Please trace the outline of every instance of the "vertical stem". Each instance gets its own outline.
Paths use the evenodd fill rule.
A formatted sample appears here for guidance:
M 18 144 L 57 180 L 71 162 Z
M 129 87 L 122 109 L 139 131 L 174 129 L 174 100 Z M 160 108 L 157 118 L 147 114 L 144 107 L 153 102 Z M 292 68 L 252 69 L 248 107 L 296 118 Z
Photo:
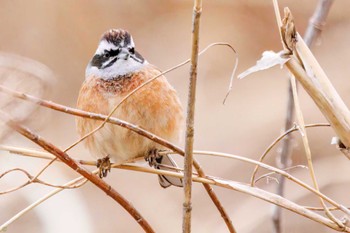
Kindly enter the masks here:
M 313 15 L 310 19 L 309 23 L 304 36 L 304 41 L 309 48 L 313 43 L 320 35 L 322 31 L 325 24 L 328 13 L 333 2 L 333 0 L 319 0 Z M 290 156 L 292 151 L 292 147 L 290 146 L 291 140 L 291 135 L 290 135 L 284 139 L 281 147 L 281 151 L 279 155 L 280 161 L 280 168 L 284 169 L 290 165 Z M 295 113 L 293 94 L 292 86 L 292 82 L 290 82 L 288 88 L 288 94 L 287 115 L 285 125 L 285 130 L 291 128 L 294 121 L 294 111 Z M 281 233 L 281 219 L 282 209 L 275 205 L 272 217 L 274 229 L 274 233 Z M 283 197 L 284 195 L 285 177 L 281 176 L 279 178 L 279 182 L 276 193 Z
M 193 17 L 192 42 L 191 64 L 190 73 L 190 80 L 188 98 L 186 129 L 185 159 L 184 170 L 184 192 L 183 215 L 183 233 L 187 233 L 191 232 L 191 213 L 192 207 L 191 203 L 192 185 L 192 176 L 193 154 L 194 130 L 194 123 L 195 103 L 196 89 L 197 73 L 198 51 L 199 33 L 200 17 L 202 9 L 202 0 L 194 0 Z

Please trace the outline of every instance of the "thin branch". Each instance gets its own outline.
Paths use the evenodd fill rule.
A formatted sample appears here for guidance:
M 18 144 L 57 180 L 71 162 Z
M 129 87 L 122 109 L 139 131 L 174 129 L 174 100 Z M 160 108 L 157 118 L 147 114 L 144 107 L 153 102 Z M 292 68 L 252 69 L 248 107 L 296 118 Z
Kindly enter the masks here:
M 309 21 L 309 23 L 304 36 L 304 40 L 306 44 L 310 49 L 311 47 L 315 41 L 319 39 L 326 23 L 326 20 L 329 13 L 331 7 L 334 1 L 335 0 L 319 0 L 313 15 L 312 16 Z
M 186 124 L 185 150 L 184 163 L 184 191 L 183 214 L 183 218 L 182 233 L 191 233 L 191 220 L 192 206 L 191 202 L 192 192 L 192 177 L 193 155 L 194 133 L 194 124 L 195 104 L 196 94 L 197 72 L 198 54 L 199 34 L 200 18 L 202 11 L 202 0 L 194 0 L 193 14 L 192 37 L 191 65 L 190 72 L 190 77 L 188 97 L 187 115 Z
M 316 177 L 313 166 L 312 159 L 311 151 L 308 140 L 307 134 L 305 128 L 304 118 L 303 116 L 297 91 L 295 76 L 291 74 L 291 78 L 290 78 L 292 86 L 294 103 L 296 112 L 296 116 L 301 134 L 306 156 L 310 174 L 314 186 L 317 191 L 319 191 L 319 189 Z M 281 38 L 283 42 L 282 44 L 285 50 L 288 49 L 301 63 L 301 57 L 295 48 L 298 41 L 297 40 L 298 35 L 296 31 L 293 17 L 289 9 L 285 7 L 284 11 L 285 15 L 282 24 L 281 18 L 276 17 L 277 23 L 279 25 Z M 322 198 L 320 198 L 320 202 L 326 211 L 326 215 L 340 227 L 343 228 L 346 226 L 332 214 L 327 208 Z M 274 8 L 275 12 L 279 11 L 277 1 L 275 0 L 274 3 Z M 303 64 L 303 67 L 307 67 L 308 64 Z
M 256 183 L 262 179 L 271 177 L 273 175 L 278 173 L 275 172 L 271 172 L 264 174 L 257 178 L 254 182 Z M 296 166 L 289 167 L 282 169 L 281 170 L 285 171 L 297 168 L 308 168 L 307 166 L 301 165 L 294 165 Z M 281 180 L 276 178 L 277 179 L 277 183 L 279 184 L 279 180 Z M 284 181 L 285 179 L 285 177 L 284 176 L 280 176 L 283 177 Z M 281 194 L 280 196 L 282 196 Z
M 274 140 L 267 148 L 264 152 L 259 159 L 259 162 L 262 162 L 270 151 L 274 148 L 273 147 L 285 137 L 289 135 L 291 133 L 300 129 L 296 126 L 293 126 L 293 127 L 289 129 Z M 311 124 L 305 125 L 305 128 L 320 127 L 328 127 L 331 125 L 328 123 L 319 123 L 315 124 Z M 254 186 L 255 181 L 255 177 L 258 171 L 259 167 L 260 166 L 255 166 L 254 170 L 251 177 L 251 185 Z
M 296 55 L 302 59 L 302 65 L 296 56 L 291 56 L 289 61 L 285 65 L 288 69 L 301 84 L 316 104 L 328 121 L 331 123 L 332 127 L 343 143 L 346 147 L 350 147 L 350 111 L 333 86 L 322 68 L 300 35 L 297 32 Z
M 121 105 L 123 103 L 129 98 L 141 89 L 148 85 L 163 75 L 168 73 L 179 68 L 179 67 L 183 66 L 191 61 L 190 59 L 187 60 L 178 64 L 155 76 L 143 83 L 139 86 L 126 95 L 110 112 L 107 117 L 100 125 L 90 132 L 85 135 L 65 149 L 65 153 L 66 152 L 71 149 L 84 140 L 99 130 L 104 127 L 104 126 L 108 121 L 108 120 Z M 202 55 L 203 54 L 209 49 L 215 46 L 225 46 L 231 49 L 236 55 L 236 60 L 231 79 L 235 73 L 238 63 L 238 58 L 236 52 L 233 47 L 229 44 L 224 42 L 217 42 L 209 45 L 198 54 L 198 56 Z
M 323 211 L 326 210 L 322 207 L 306 206 L 304 206 L 304 208 L 315 211 Z M 329 211 L 338 211 L 341 210 L 337 207 L 327 207 Z M 348 207 L 346 208 L 350 210 L 350 207 Z
M 308 47 L 311 47 L 312 43 L 319 37 L 323 28 L 325 24 L 328 13 L 333 2 L 333 0 L 319 0 L 319 1 L 313 15 L 310 20 L 306 32 L 304 36 L 304 40 Z M 289 136 L 284 138 L 279 155 L 280 161 L 280 168 L 282 169 L 290 166 L 290 158 L 292 151 L 291 142 L 293 137 Z M 294 116 L 294 103 L 292 85 L 289 81 L 288 92 L 288 99 L 286 119 L 285 123 L 284 130 L 286 130 L 292 127 Z M 274 232 L 279 233 L 281 232 L 281 213 L 282 209 L 276 206 L 275 207 L 272 216 L 274 227 Z M 279 182 L 276 193 L 281 196 L 284 196 L 285 177 L 281 176 L 279 178 Z
M 321 197 L 336 208 L 342 211 L 348 215 L 350 212 L 347 208 L 341 205 L 336 202 L 313 188 L 290 174 L 285 171 L 279 169 L 271 166 L 248 158 L 244 156 L 241 156 L 224 153 L 205 151 L 194 151 L 194 154 L 199 155 L 203 155 L 219 157 L 238 160 L 244 162 L 260 166 L 277 174 L 283 175 L 288 179 L 294 182 L 309 191 L 320 197 Z M 21 155 L 26 156 L 51 160 L 52 156 L 51 154 L 29 149 L 19 148 L 1 145 L 0 148 L 7 151 Z M 145 172 L 150 172 L 145 167 L 132 164 L 122 164 L 124 165 L 116 164 L 112 164 L 112 168 L 117 168 L 130 170 L 139 171 L 145 170 Z M 178 173 L 165 173 L 168 171 L 159 170 L 155 170 L 151 173 L 157 174 L 168 175 L 177 177 L 181 178 L 182 175 Z M 95 166 L 95 161 L 88 161 L 80 160 L 81 164 Z M 214 178 L 216 177 L 206 176 L 204 177 L 210 178 Z M 311 126 L 316 126 L 314 125 L 308 125 Z
M 33 176 L 27 171 L 23 169 L 19 168 L 14 168 L 9 170 L 8 170 L 0 174 L 0 179 L 6 175 L 10 173 L 16 172 L 19 171 L 23 173 L 28 179 L 27 181 L 22 184 L 17 186 L 18 187 L 11 188 L 7 190 L 3 191 L 0 192 L 0 195 L 7 194 L 16 191 L 29 185 L 33 183 L 36 183 L 51 187 L 57 188 L 70 189 L 74 189 L 78 188 L 82 186 L 82 184 L 80 184 L 76 186 L 71 186 L 57 185 L 46 182 L 41 180 L 36 177 L 38 176 Z M 50 163 L 54 162 L 54 160 L 51 160 Z
M 19 212 L 10 219 L 0 226 L 0 232 L 5 231 L 8 227 L 11 224 L 25 214 L 51 197 L 62 191 L 66 189 L 67 188 L 58 188 L 52 191 L 48 194 L 36 201 Z M 81 185 L 84 184 L 87 180 L 84 181 L 85 178 L 84 177 L 80 177 L 78 178 L 73 180 L 63 185 L 65 187 L 70 187 L 75 185 L 80 182 Z M 95 174 L 99 171 L 97 170 L 91 173 Z
M 119 119 L 113 117 L 107 118 L 107 115 L 98 114 L 77 109 L 72 108 L 49 101 L 44 100 L 30 95 L 15 91 L 0 85 L 0 91 L 1 91 L 14 97 L 28 101 L 54 110 L 73 115 L 86 118 L 103 121 L 107 119 L 108 123 L 114 124 L 122 127 L 132 131 L 153 141 L 179 154 L 180 155 L 184 156 L 184 152 L 182 149 L 166 140 L 161 138 L 156 135 L 134 125 Z M 220 202 L 216 194 L 212 189 L 209 184 L 203 184 L 209 196 L 217 208 L 229 229 L 233 228 L 231 221 L 226 211 Z M 195 168 L 200 176 L 206 176 L 203 170 L 198 163 L 194 160 L 193 164 Z M 211 47 L 217 45 L 221 45 L 228 46 L 224 43 L 214 43 L 209 46 L 200 53 L 203 53 Z
M 200 177 L 192 176 L 192 180 L 196 182 L 204 183 L 217 186 L 247 194 L 263 200 L 276 205 L 280 206 L 293 212 L 301 215 L 312 220 L 338 231 L 350 232 L 350 227 L 341 228 L 336 224 L 330 220 L 307 209 L 289 200 L 272 193 L 266 191 L 249 185 L 216 177 Z M 162 170 L 158 170 L 151 168 L 137 166 L 129 164 L 127 165 L 119 165 L 119 168 L 129 170 L 145 172 L 155 174 L 159 174 L 181 178 L 185 175 L 180 173 Z
M 123 207 L 136 221 L 144 230 L 146 232 L 154 232 L 150 225 L 148 223 L 134 207 L 123 197 L 114 189 L 111 186 L 101 179 L 82 166 L 67 154 L 56 147 L 54 145 L 47 142 L 39 136 L 30 131 L 30 130 L 19 124 L 15 121 L 8 117 L 6 113 L 0 111 L 0 118 L 11 128 L 29 139 L 57 157 L 63 162 L 77 172 L 86 178 L 94 184 Z

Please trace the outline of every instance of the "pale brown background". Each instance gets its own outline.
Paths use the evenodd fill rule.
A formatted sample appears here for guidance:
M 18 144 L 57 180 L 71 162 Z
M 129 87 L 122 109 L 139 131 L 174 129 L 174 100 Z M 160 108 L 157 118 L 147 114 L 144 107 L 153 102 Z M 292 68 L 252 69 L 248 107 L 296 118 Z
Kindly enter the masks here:
M 164 70 L 190 57 L 191 35 L 192 1 L 169 1 L 152 0 L 134 1 L 101 1 L 69 0 L 53 1 L 34 0 L 30 1 L 4 0 L 0 2 L 0 51 L 17 54 L 37 60 L 50 68 L 55 75 L 56 81 L 52 83 L 54 89 L 46 98 L 66 105 L 74 106 L 80 86 L 84 79 L 85 67 L 95 50 L 101 34 L 109 28 L 124 28 L 132 33 L 138 50 L 150 62 Z M 227 152 L 257 159 L 264 150 L 280 133 L 285 118 L 287 78 L 284 72 L 277 68 L 255 74 L 243 80 L 235 80 L 233 90 L 225 106 L 221 104 L 229 83 L 229 78 L 234 62 L 234 56 L 228 49 L 218 47 L 212 49 L 200 58 L 197 93 L 195 149 Z M 118 205 L 96 188 L 89 184 L 78 190 L 63 192 L 29 213 L 9 227 L 8 233 L 19 232 L 143 232 L 137 223 Z M 239 73 L 254 64 L 264 50 L 280 51 L 281 47 L 271 1 L 221 1 L 204 1 L 200 37 L 201 49 L 212 42 L 225 41 L 234 46 L 240 55 Z M 131 202 L 158 232 L 181 232 L 183 190 L 177 188 L 161 189 L 154 175 L 119 170 L 113 170 L 106 180 Z M 314 47 L 315 55 L 348 106 L 350 99 L 349 73 L 350 1 L 339 0 L 334 3 L 322 39 L 322 44 Z M 329 144 L 334 132 L 327 128 L 309 130 L 310 142 L 314 158 L 316 172 L 323 192 L 345 205 L 349 205 L 349 161 Z M 219 188 L 214 188 L 229 213 L 238 232 L 271 232 L 272 226 L 270 219 L 272 205 L 243 194 Z M 201 185 L 193 184 L 193 232 L 227 232 L 224 223 Z M 39 133 L 61 148 L 65 148 L 78 138 L 73 117 L 59 113 L 52 113 L 47 116 L 46 124 L 38 128 Z M 208 174 L 244 182 L 248 181 L 253 167 L 233 160 L 205 157 L 198 157 Z M 51 189 L 34 185 L 17 192 L 0 197 L 0 223 L 4 222 L 20 210 L 46 193 Z M 309 220 L 286 211 L 283 214 L 283 232 L 331 232 L 331 230 Z M 289 6 L 295 17 L 298 31 L 303 34 L 317 1 L 287 1 L 280 1 L 280 6 Z M 23 167 L 34 173 L 45 163 L 37 160 L 13 156 L 0 152 L 0 173 L 8 168 Z M 166 76 L 177 90 L 184 106 L 186 106 L 189 67 L 185 66 Z M 299 95 L 306 123 L 322 122 L 326 121 L 302 89 Z M 287 197 L 301 204 L 320 205 L 317 199 L 294 185 L 287 185 Z M 43 178 L 54 183 L 62 183 L 77 176 L 70 170 L 61 165 L 49 170 Z M 304 154 L 300 142 L 295 139 L 294 164 L 305 164 Z M 6 143 L 19 146 L 36 147 L 22 137 L 12 137 Z M 69 154 L 75 157 L 90 159 L 88 152 L 80 145 Z M 11 187 L 20 180 L 15 176 L 9 176 L 0 183 L 2 189 Z M 300 169 L 292 173 L 309 183 L 308 171 Z M 275 164 L 276 150 L 272 151 L 268 159 L 271 164 Z M 274 183 L 266 184 L 263 180 L 259 185 L 273 191 Z

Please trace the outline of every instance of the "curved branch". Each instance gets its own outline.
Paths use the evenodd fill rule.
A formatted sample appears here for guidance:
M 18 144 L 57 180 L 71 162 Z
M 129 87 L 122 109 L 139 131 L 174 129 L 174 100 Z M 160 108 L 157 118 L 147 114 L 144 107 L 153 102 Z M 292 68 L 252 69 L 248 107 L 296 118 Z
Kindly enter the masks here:
M 14 97 L 24 100 L 29 101 L 44 107 L 50 108 L 54 110 L 73 115 L 87 118 L 96 120 L 105 121 L 105 120 L 109 123 L 117 125 L 132 131 L 157 143 L 183 156 L 184 156 L 184 152 L 182 149 L 166 140 L 161 138 L 156 135 L 134 125 L 119 119 L 113 117 L 109 117 L 105 115 L 99 114 L 94 113 L 72 108 L 49 101 L 44 100 L 30 95 L 15 91 L 0 85 L 0 91 L 1 91 Z M 227 213 L 220 202 L 216 194 L 212 189 L 209 184 L 203 184 L 203 185 L 211 199 L 224 219 L 226 224 L 230 224 L 231 221 Z M 200 166 L 198 162 L 195 159 L 193 165 L 197 171 L 200 175 L 204 175 L 203 169 Z M 202 53 L 211 47 L 209 46 L 200 53 Z M 220 45 L 226 45 L 221 43 L 217 43 Z M 214 46 L 215 44 L 211 45 Z
M 103 191 L 122 206 L 136 221 L 144 230 L 146 232 L 155 232 L 148 223 L 134 207 L 120 194 L 107 183 L 103 180 L 98 177 L 82 166 L 68 155 L 52 144 L 47 142 L 42 138 L 20 124 L 8 117 L 6 113 L 0 111 L 0 118 L 11 128 L 29 139 L 40 146 L 47 151 L 54 155 L 67 165 L 90 181 Z

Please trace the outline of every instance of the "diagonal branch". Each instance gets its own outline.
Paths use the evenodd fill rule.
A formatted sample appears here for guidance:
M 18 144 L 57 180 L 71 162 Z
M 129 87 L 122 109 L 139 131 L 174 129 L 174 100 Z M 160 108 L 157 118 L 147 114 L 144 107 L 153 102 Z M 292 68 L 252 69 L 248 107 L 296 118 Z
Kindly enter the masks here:
M 306 30 L 304 37 L 305 42 L 310 49 L 312 44 L 316 39 L 318 39 L 321 33 L 331 6 L 334 0 L 319 0 L 319 1 L 313 15 L 309 21 L 309 24 Z M 279 154 L 280 164 L 281 169 L 287 168 L 290 164 L 290 158 L 292 151 L 291 143 L 292 139 L 291 137 L 287 137 L 282 141 L 281 149 Z M 285 123 L 284 130 L 291 128 L 294 121 L 294 101 L 293 96 L 292 83 L 289 81 L 288 92 L 287 115 Z M 282 208 L 275 206 L 273 212 L 272 218 L 274 226 L 274 231 L 277 233 L 281 233 L 281 214 Z M 279 182 L 276 193 L 281 196 L 284 196 L 285 177 L 281 176 L 279 178 Z
M 113 124 L 120 126 L 132 131 L 153 141 L 183 156 L 184 156 L 184 152 L 182 149 L 166 140 L 163 139 L 154 134 L 153 134 L 134 125 L 119 119 L 112 117 L 108 118 L 108 116 L 94 113 L 72 108 L 49 101 L 44 100 L 30 95 L 15 91 L 0 85 L 0 91 L 17 98 L 37 104 L 41 106 L 45 107 L 61 112 L 77 116 L 82 117 L 103 121 L 107 119 L 107 122 Z M 209 184 L 203 183 L 203 185 L 207 192 L 209 196 L 217 208 L 224 220 L 229 229 L 233 229 L 232 223 L 226 211 L 220 202 L 216 194 L 212 189 Z M 193 165 L 200 176 L 205 176 L 204 170 L 200 167 L 199 163 L 195 159 Z M 208 45 L 207 49 L 210 47 Z M 203 49 L 202 53 L 205 51 Z
M 1 111 L 0 114 L 0 118 L 11 128 L 29 139 L 40 146 L 47 151 L 54 155 L 67 165 L 87 179 L 94 184 L 123 207 L 136 221 L 144 230 L 146 232 L 155 232 L 152 228 L 148 223 L 134 207 L 122 196 L 114 189 L 108 184 L 97 176 L 92 173 L 81 165 L 67 154 L 52 144 L 46 141 L 38 135 L 32 132 L 9 117 L 8 118 L 7 114 Z

